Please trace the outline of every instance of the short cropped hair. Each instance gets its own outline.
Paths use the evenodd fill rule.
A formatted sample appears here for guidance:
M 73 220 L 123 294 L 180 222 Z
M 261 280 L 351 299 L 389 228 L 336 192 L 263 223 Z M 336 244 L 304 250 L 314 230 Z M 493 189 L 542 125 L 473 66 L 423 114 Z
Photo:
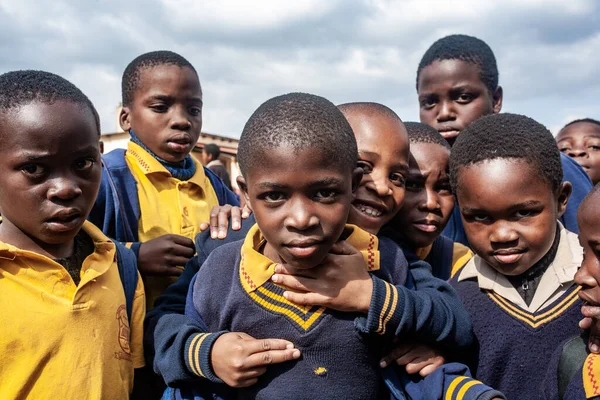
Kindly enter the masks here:
M 457 185 L 460 168 L 480 163 L 484 161 L 498 159 L 518 159 L 523 160 L 533 166 L 540 178 L 545 180 L 549 184 L 553 191 L 558 191 L 561 185 L 563 177 L 563 170 L 559 151 L 553 136 L 545 126 L 528 117 L 522 115 L 505 113 L 506 114 L 493 114 L 480 118 L 471 124 L 461 132 L 452 148 L 450 159 L 450 179 L 453 191 L 457 193 Z
M 141 75 L 143 69 L 166 65 L 172 65 L 189 68 L 197 74 L 196 70 L 188 60 L 176 53 L 169 51 L 154 51 L 142 54 L 129 63 L 124 72 L 121 83 L 122 91 L 122 102 L 123 106 L 130 106 L 133 100 L 135 92 L 138 87 Z
M 245 176 L 248 170 L 260 164 L 261 155 L 270 149 L 282 147 L 292 147 L 296 152 L 308 148 L 317 148 L 324 152 L 328 158 L 337 162 L 351 170 L 356 167 L 358 158 L 357 143 L 350 125 L 340 110 L 328 100 L 319 96 L 303 93 L 289 93 L 266 101 L 254 112 L 244 127 L 238 147 L 238 160 L 241 172 Z
M 430 143 L 439 145 L 451 151 L 451 147 L 444 137 L 434 128 L 426 124 L 418 122 L 403 122 L 407 130 L 408 136 L 410 143 Z
M 220 155 L 220 149 L 218 145 L 211 143 L 210 144 L 206 144 L 204 147 L 204 152 L 207 154 L 211 155 L 213 159 L 214 160 L 218 159 Z
M 370 115 L 375 114 L 380 115 L 394 119 L 399 120 L 397 121 L 402 122 L 400 118 L 393 110 L 386 106 L 382 104 L 373 102 L 352 102 L 338 105 L 338 109 L 340 109 L 345 116 L 348 112 L 357 111 Z
M 82 105 L 89 108 L 93 115 L 99 135 L 100 133 L 100 121 L 99 116 L 94 106 L 87 96 L 78 88 L 73 84 L 61 76 L 48 72 L 36 70 L 19 70 L 5 73 L 0 76 L 0 113 L 5 113 L 12 109 L 16 109 L 33 102 L 39 102 L 47 104 L 52 104 L 56 101 L 62 100 L 71 102 Z
M 499 75 L 495 56 L 490 47 L 482 40 L 475 37 L 459 34 L 454 34 L 440 39 L 433 43 L 425 53 L 420 61 L 417 72 L 417 91 L 419 78 L 423 69 L 436 61 L 451 60 L 458 60 L 477 65 L 480 71 L 480 78 L 491 94 L 498 88 Z
M 561 130 L 561 131 L 568 127 L 577 123 L 588 123 L 595 124 L 599 126 L 600 126 L 600 121 L 590 118 L 584 118 L 580 119 L 577 119 L 570 122 L 565 125 Z

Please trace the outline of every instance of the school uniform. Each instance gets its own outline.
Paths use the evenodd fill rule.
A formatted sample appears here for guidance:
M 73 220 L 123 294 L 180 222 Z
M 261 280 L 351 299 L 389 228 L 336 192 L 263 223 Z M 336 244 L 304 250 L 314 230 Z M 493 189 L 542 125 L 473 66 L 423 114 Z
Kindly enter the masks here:
M 562 153 L 560 154 L 563 170 L 563 182 L 571 182 L 573 189 L 565 211 L 559 220 L 567 230 L 578 234 L 578 228 L 576 215 L 578 207 L 588 193 L 593 187 L 593 185 L 589 177 L 580 165 L 571 158 Z M 470 246 L 465 232 L 458 203 L 454 208 L 451 216 L 442 234 L 456 242 L 460 243 L 466 246 Z
M 582 251 L 576 235 L 568 231 L 559 223 L 559 241 L 555 256 L 541 276 L 538 286 L 529 305 L 524 300 L 507 277 L 499 273 L 477 255 L 455 274 L 450 282 L 458 292 L 471 316 L 477 344 L 470 352 L 476 372 L 474 377 L 503 392 L 510 399 L 535 399 L 540 391 L 545 369 L 555 348 L 566 339 L 578 333 L 578 322 L 581 318 L 580 310 L 581 302 L 578 297 L 579 286 L 574 283 L 574 276 L 582 261 Z
M 134 369 L 144 367 L 142 344 L 145 301 L 142 281 L 138 278 L 131 308 L 131 319 L 128 318 L 128 307 L 116 259 L 115 244 L 90 223 L 85 222 L 82 229 L 93 241 L 94 251 L 82 261 L 80 281 L 77 286 L 64 267 L 50 258 L 0 242 L 0 324 L 3 330 L 0 339 L 0 399 L 127 399 L 133 387 Z
M 244 240 L 221 246 L 213 251 L 193 280 L 186 305 L 186 314 L 204 327 L 204 332 L 191 335 L 187 340 L 183 360 L 188 370 L 195 375 L 207 379 L 193 383 L 180 382 L 178 390 L 168 390 L 163 398 L 230 398 L 233 394 L 237 398 L 279 398 L 283 395 L 290 398 L 342 398 L 365 399 L 389 398 L 389 391 L 385 386 L 379 361 L 395 336 L 411 333 L 418 334 L 424 340 L 432 340 L 440 332 L 431 332 L 425 322 L 436 318 L 428 295 L 403 287 L 409 278 L 408 263 L 399 247 L 386 238 L 380 239 L 352 225 L 347 226 L 351 234 L 346 240 L 362 253 L 374 283 L 373 296 L 368 314 L 338 312 L 321 306 L 303 307 L 290 302 L 282 296 L 284 289 L 270 282 L 276 264 L 258 252 L 265 242 L 257 226 L 252 227 Z M 270 366 L 255 386 L 234 390 L 224 385 L 212 370 L 210 359 L 212 344 L 224 331 L 240 331 L 257 338 L 277 337 L 289 340 L 302 351 L 301 359 Z M 472 393 L 487 393 L 490 389 L 470 378 L 465 378 L 474 382 L 458 391 L 463 395 L 472 389 Z M 447 378 L 446 387 L 456 387 L 459 383 Z M 177 364 L 182 359 L 175 357 L 171 360 Z
M 444 236 L 439 236 L 431 245 L 417 249 L 415 252 L 418 258 L 425 261 L 431 266 L 433 275 L 437 278 L 444 280 L 448 280 L 470 260 L 473 256 L 473 252 L 468 248 L 460 243 L 455 242 Z
M 199 233 L 200 222 L 209 222 L 211 209 L 216 205 L 232 204 L 239 205 L 237 197 L 225 187 L 221 180 L 192 157 L 193 162 L 196 166 L 194 175 L 187 180 L 178 180 L 152 155 L 137 143 L 130 141 L 127 150 L 117 149 L 102 158 L 106 167 L 103 171 L 102 182 L 97 200 L 89 217 L 90 221 L 100 227 L 107 236 L 126 243 L 137 254 L 141 243 L 166 234 L 177 234 L 193 239 Z M 176 277 L 153 277 L 145 277 L 147 302 L 150 307 L 157 296 L 161 294 L 167 286 L 175 281 Z

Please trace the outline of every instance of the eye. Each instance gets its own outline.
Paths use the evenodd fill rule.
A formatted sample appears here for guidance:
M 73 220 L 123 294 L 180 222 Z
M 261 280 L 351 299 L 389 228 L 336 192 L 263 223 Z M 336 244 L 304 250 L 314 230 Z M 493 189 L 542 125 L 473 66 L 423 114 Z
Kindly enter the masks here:
M 516 212 L 516 216 L 519 218 L 526 218 L 535 216 L 535 215 L 539 214 L 539 211 L 535 210 L 520 210 Z
M 33 177 L 37 177 L 42 175 L 45 171 L 43 167 L 41 165 L 35 164 L 28 164 L 24 166 L 20 169 L 27 175 L 29 175 Z
M 474 221 L 479 222 L 484 222 L 488 221 L 489 217 L 483 214 L 476 214 L 471 217 Z
M 471 102 L 474 98 L 475 97 L 471 94 L 467 93 L 462 93 L 456 98 L 457 102 L 462 103 L 467 103 Z
M 589 148 L 587 149 L 591 150 L 596 151 L 600 150 L 600 145 L 591 145 L 587 147 Z
M 167 112 L 169 107 L 165 104 L 162 104 L 158 103 L 160 104 L 154 104 L 149 107 L 155 112 L 158 113 L 162 113 Z
M 405 186 L 406 180 L 403 175 L 402 175 L 398 173 L 394 173 L 390 174 L 389 178 L 391 182 L 398 186 Z
M 571 149 L 567 147 L 559 147 L 559 151 L 564 153 L 565 152 L 569 151 Z
M 202 111 L 203 110 L 199 107 L 192 107 L 189 109 L 189 113 L 193 116 L 197 116 L 201 115 Z
M 318 190 L 315 194 L 315 198 L 319 200 L 333 200 L 338 195 L 338 191 L 331 189 L 320 189 L 322 190 Z
M 437 189 L 438 193 L 443 194 L 452 194 L 452 190 L 450 185 L 449 183 L 446 183 L 438 185 Z
M 357 167 L 362 169 L 363 170 L 363 174 L 370 174 L 372 171 L 372 167 L 369 163 L 359 160 L 357 164 Z
M 267 202 L 273 203 L 282 201 L 286 198 L 282 192 L 269 192 L 264 194 L 261 197 Z
M 96 160 L 89 158 L 86 159 L 81 159 L 76 161 L 74 167 L 75 165 L 75 169 L 80 170 L 87 170 L 91 169 L 94 165 Z
M 421 108 L 427 109 L 431 109 L 432 108 L 436 105 L 437 101 L 434 97 L 426 97 L 420 101 L 420 104 Z

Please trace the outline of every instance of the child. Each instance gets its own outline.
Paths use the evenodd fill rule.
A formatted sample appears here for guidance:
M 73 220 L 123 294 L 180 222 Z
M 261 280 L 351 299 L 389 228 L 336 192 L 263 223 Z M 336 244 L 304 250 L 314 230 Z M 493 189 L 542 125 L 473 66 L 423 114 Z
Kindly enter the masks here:
M 433 128 L 425 124 L 413 122 L 404 122 L 410 142 L 410 154 L 409 169 L 406 179 L 406 193 L 403 206 L 392 222 L 390 228 L 398 230 L 401 234 L 403 241 L 419 258 L 424 260 L 431 265 L 433 275 L 440 279 L 449 280 L 451 272 L 461 268 L 474 254 L 463 245 L 441 235 L 454 209 L 454 195 L 451 189 L 448 173 L 450 152 L 450 147 L 446 140 Z
M 597 383 L 600 378 L 600 356 L 596 354 L 590 354 L 587 350 L 587 334 L 570 339 L 560 346 L 555 353 L 549 365 L 547 375 L 543 387 L 543 399 L 582 399 L 597 398 L 600 394 L 600 388 Z M 598 316 L 600 308 L 600 185 L 596 185 L 581 204 L 578 211 L 579 239 L 584 251 L 584 255 L 581 266 L 575 276 L 576 283 L 582 286 L 578 296 L 585 302 L 580 311 L 587 317 Z
M 572 158 L 582 166 L 588 174 L 594 185 L 600 182 L 600 121 L 588 118 L 573 121 L 564 126 L 558 134 L 556 140 L 560 151 Z
M 401 287 L 407 276 L 407 266 L 399 248 L 386 239 L 379 239 L 354 226 L 346 226 L 354 190 L 362 174 L 360 169 L 355 169 L 357 149 L 352 130 L 340 112 L 325 99 L 305 94 L 290 94 L 269 100 L 256 111 L 245 126 L 237 152 L 243 176 L 238 182 L 254 214 L 258 225 L 251 228 L 245 240 L 224 245 L 213 251 L 192 282 L 185 314 L 205 324 L 208 332 L 190 336 L 184 361 L 197 374 L 215 383 L 181 384 L 181 391 L 167 392 L 166 396 L 186 398 L 193 395 L 279 398 L 283 390 L 291 398 L 315 397 L 334 398 L 378 398 L 388 391 L 381 386 L 382 374 L 378 364 L 380 352 L 395 334 L 421 331 L 414 325 L 413 318 L 421 320 L 423 310 L 413 291 Z M 254 385 L 233 392 L 218 381 L 210 364 L 223 329 L 248 333 L 253 337 L 280 335 L 300 347 L 302 358 L 261 369 L 248 377 Z M 282 261 L 287 269 L 308 272 L 333 267 L 322 263 L 333 254 L 345 255 L 344 276 L 350 284 L 341 284 L 335 297 L 325 306 L 299 305 L 307 303 L 290 301 L 292 294 L 280 286 L 282 282 L 275 273 Z M 473 383 L 460 390 L 465 393 L 471 387 L 480 391 L 482 386 Z M 424 341 L 433 334 L 420 332 Z M 347 241 L 337 242 L 341 235 Z
M 495 114 L 478 119 L 463 131 L 453 147 L 450 159 L 450 178 L 464 223 L 465 231 L 476 256 L 450 279 L 471 315 L 478 346 L 471 353 L 476 360 L 476 378 L 504 392 L 508 398 L 534 399 L 540 391 L 543 374 L 540 367 L 547 364 L 554 349 L 565 339 L 577 333 L 580 301 L 577 296 L 579 289 L 573 279 L 582 258 L 582 251 L 576 236 L 565 229 L 557 220 L 565 210 L 571 187 L 568 182 L 562 182 L 560 155 L 551 133 L 542 125 L 527 117 L 513 114 Z
M 71 83 L 56 75 L 40 71 L 16 71 L 0 75 L 0 211 L 2 215 L 0 226 L 0 303 L 2 307 L 0 346 L 3 361 L 0 365 L 0 399 L 44 398 L 61 399 L 73 398 L 118 399 L 128 398 L 134 384 L 134 369 L 143 367 L 142 334 L 145 305 L 143 286 L 137 274 L 134 255 L 120 244 L 116 245 L 97 228 L 85 220 L 93 205 L 101 181 L 100 130 L 98 114 L 87 97 Z
M 96 204 L 90 215 L 90 220 L 102 229 L 106 235 L 129 245 L 138 256 L 140 270 L 145 278 L 148 307 L 152 306 L 154 300 L 181 272 L 181 268 L 194 254 L 194 239 L 202 222 L 208 222 L 212 206 L 227 203 L 237 205 L 237 199 L 212 172 L 205 168 L 189 154 L 197 142 L 202 126 L 202 91 L 196 70 L 187 60 L 175 53 L 166 50 L 141 54 L 126 67 L 122 81 L 122 109 L 119 119 L 122 129 L 130 133 L 132 138 L 126 151 L 115 150 L 104 157 L 106 168 L 103 172 L 102 183 Z
M 482 116 L 500 112 L 503 100 L 503 90 L 498 84 L 498 71 L 495 57 L 490 47 L 480 39 L 464 35 L 450 35 L 435 42 L 425 53 L 419 64 L 417 72 L 417 89 L 420 108 L 420 120 L 438 130 L 452 145 L 462 130 Z M 566 229 L 577 233 L 576 213 L 578 205 L 592 186 L 588 177 L 580 166 L 567 156 L 561 156 L 564 174 L 564 181 L 572 182 L 573 192 L 566 210 L 560 219 Z M 455 209 L 443 234 L 454 240 L 468 246 L 458 208 Z

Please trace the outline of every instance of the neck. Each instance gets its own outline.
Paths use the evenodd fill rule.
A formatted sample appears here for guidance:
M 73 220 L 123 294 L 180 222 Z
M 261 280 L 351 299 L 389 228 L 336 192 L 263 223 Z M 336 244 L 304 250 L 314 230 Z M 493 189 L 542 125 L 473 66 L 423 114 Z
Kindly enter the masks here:
M 72 255 L 74 247 L 74 240 L 73 238 L 64 243 L 56 244 L 49 244 L 41 241 L 29 235 L 22 231 L 9 221 L 4 219 L 0 225 L 0 241 L 11 245 L 20 249 L 36 253 L 52 259 L 65 258 Z

